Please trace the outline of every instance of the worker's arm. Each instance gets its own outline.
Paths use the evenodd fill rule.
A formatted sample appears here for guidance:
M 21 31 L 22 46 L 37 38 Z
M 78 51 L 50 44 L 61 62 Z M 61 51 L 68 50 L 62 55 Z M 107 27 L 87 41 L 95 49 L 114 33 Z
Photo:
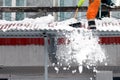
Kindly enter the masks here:
M 81 7 L 85 0 L 79 0 L 78 5 L 76 6 Z

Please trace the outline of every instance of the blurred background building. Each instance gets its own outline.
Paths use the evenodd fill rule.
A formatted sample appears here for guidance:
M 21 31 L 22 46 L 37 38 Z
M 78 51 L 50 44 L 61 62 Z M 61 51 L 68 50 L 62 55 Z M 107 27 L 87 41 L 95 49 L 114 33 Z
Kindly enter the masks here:
M 48 7 L 55 6 L 77 6 L 77 4 L 78 0 L 68 0 L 70 1 L 64 0 L 0 0 L 0 6 L 9 6 L 13 7 L 18 6 L 26 6 L 24 7 L 29 6 L 40 7 L 44 7 L 48 6 L 46 7 L 50 6 Z M 28 17 L 30 18 L 34 18 L 49 14 L 51 12 L 35 12 L 37 13 L 33 12 L 26 13 L 22 12 L 14 12 L 10 13 L 12 12 L 9 12 L 5 13 L 0 13 L 0 19 L 11 20 L 21 20 L 27 17 L 28 19 Z M 63 20 L 71 18 L 74 16 L 74 12 L 60 12 L 56 13 L 56 19 L 61 20 Z M 119 20 L 120 16 L 119 11 L 115 11 L 113 12 L 114 11 L 110 12 L 110 17 L 118 18 Z M 78 19 L 81 19 L 86 18 L 86 12 L 79 12 Z M 84 4 L 82 5 L 84 6 L 88 6 L 88 0 L 86 0 Z M 113 0 L 114 2 L 116 1 L 114 0 Z

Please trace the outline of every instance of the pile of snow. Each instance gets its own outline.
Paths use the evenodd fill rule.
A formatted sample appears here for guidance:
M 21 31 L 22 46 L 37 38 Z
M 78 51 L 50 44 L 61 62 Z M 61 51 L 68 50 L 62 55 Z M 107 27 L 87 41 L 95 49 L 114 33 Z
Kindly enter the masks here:
M 0 20 L 0 29 L 1 31 L 16 30 L 46 30 L 44 29 L 50 30 L 48 29 L 53 30 L 60 30 L 58 29 L 63 30 L 72 30 L 73 28 L 68 25 L 69 23 L 77 21 L 75 19 L 71 19 L 67 21 L 67 23 L 68 24 L 65 23 L 66 21 L 64 22 L 56 22 L 54 21 L 54 17 L 51 15 L 47 15 L 49 16 L 45 16 L 34 19 L 30 18 L 27 18 L 21 21 L 12 21 Z

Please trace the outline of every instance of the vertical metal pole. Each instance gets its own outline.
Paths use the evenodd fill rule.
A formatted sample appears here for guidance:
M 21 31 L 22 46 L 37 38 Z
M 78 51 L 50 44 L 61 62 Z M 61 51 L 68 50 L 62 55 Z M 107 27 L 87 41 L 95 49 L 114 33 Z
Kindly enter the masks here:
M 100 1 L 100 5 L 99 14 L 99 18 L 103 17 L 101 16 L 102 10 L 101 12 L 102 7 L 101 0 Z
M 44 60 L 45 60 L 44 69 L 45 73 L 44 71 L 45 80 L 48 80 L 48 39 L 46 35 L 44 37 L 44 51 L 45 55 Z

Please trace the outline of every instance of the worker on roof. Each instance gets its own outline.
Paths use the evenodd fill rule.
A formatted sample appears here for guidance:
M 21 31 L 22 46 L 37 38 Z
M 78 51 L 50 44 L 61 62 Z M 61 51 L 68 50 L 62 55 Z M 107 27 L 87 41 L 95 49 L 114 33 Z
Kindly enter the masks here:
M 86 17 L 88 21 L 88 28 L 91 29 L 96 29 L 95 25 L 95 21 L 94 21 L 96 17 L 99 10 L 100 2 L 100 0 L 89 0 L 89 4 L 87 12 Z M 78 5 L 78 7 L 81 7 L 85 0 L 79 0 Z
M 89 0 L 89 4 L 87 12 L 86 17 L 88 21 L 88 28 L 91 29 L 96 29 L 95 25 L 95 21 L 94 21 L 98 13 L 101 1 L 101 0 Z M 103 3 L 108 4 L 106 5 L 113 6 L 114 5 L 111 0 L 102 0 L 102 4 Z M 79 0 L 78 5 L 78 7 L 81 7 L 85 0 Z

